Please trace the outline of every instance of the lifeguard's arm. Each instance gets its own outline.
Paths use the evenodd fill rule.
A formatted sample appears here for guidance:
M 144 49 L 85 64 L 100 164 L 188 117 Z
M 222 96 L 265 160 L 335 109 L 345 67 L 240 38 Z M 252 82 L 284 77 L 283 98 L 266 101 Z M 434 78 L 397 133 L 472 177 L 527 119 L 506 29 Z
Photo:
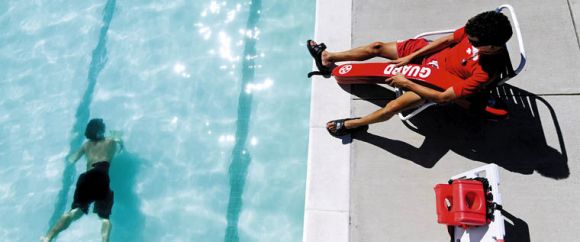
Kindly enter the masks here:
M 85 144 L 83 144 L 76 152 L 66 157 L 66 161 L 72 164 L 73 164 L 81 158 L 85 153 Z
M 454 93 L 453 86 L 442 92 L 429 88 L 411 81 L 400 74 L 398 74 L 386 80 L 387 84 L 414 92 L 423 98 L 432 101 L 436 103 L 443 103 L 450 102 L 458 98 Z
M 434 40 L 424 47 L 414 52 L 407 56 L 398 59 L 391 62 L 395 63 L 399 66 L 408 64 L 411 60 L 437 52 L 449 46 L 454 42 L 454 38 L 453 34 L 449 34 L 451 35 L 444 36 Z

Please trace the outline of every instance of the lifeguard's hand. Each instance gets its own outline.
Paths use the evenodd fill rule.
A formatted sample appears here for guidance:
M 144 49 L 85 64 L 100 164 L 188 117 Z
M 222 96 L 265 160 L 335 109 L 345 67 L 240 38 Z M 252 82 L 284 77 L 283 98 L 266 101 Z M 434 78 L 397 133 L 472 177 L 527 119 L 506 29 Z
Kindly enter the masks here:
M 385 82 L 389 85 L 393 86 L 394 87 L 405 88 L 410 82 L 404 75 L 397 73 L 397 74 L 391 77 L 386 79 Z
M 389 63 L 396 64 L 396 67 L 403 66 L 408 64 L 412 61 L 413 57 L 411 56 L 404 56 L 406 57 L 401 57 L 395 60 L 393 60 Z

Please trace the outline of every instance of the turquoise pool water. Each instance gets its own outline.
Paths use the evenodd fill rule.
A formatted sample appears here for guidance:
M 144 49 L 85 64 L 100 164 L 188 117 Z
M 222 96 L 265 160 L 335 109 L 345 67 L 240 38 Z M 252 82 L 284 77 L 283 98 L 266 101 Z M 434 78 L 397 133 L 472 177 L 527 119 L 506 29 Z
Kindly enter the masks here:
M 103 117 L 109 130 L 122 130 L 127 150 L 112 161 L 111 185 L 116 195 L 113 209 L 111 241 L 301 241 L 307 153 L 310 82 L 304 77 L 312 65 L 303 43 L 313 35 L 315 1 L 250 0 L 246 1 L 137 1 L 95 0 L 85 1 L 0 1 L 0 197 L 0 241 L 36 241 L 70 206 L 77 176 L 86 169 L 83 159 L 73 166 L 67 166 L 64 157 L 82 145 L 84 128 L 90 118 Z M 58 241 L 100 241 L 100 220 L 91 213 L 74 223 L 58 237 Z

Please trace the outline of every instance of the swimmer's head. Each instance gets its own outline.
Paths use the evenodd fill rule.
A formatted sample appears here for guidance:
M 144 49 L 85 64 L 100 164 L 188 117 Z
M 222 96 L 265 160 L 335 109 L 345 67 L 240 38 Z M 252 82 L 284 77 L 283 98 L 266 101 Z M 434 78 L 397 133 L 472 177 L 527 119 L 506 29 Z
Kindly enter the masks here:
M 505 44 L 511 37 L 513 33 L 511 25 L 508 18 L 502 13 L 494 11 L 487 11 L 470 18 L 465 26 L 465 32 L 470 37 L 470 42 L 476 47 L 489 45 L 494 46 L 503 47 Z
M 102 119 L 91 119 L 87 125 L 85 132 L 85 134 L 86 138 L 92 141 L 98 141 L 104 139 L 105 129 L 105 125 Z

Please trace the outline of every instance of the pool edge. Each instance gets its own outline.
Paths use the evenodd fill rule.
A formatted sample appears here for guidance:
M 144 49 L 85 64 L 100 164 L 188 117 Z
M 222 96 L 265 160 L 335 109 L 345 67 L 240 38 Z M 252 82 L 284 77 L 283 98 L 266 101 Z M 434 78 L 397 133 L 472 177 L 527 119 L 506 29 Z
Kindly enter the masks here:
M 311 92 L 308 156 L 306 188 L 303 233 L 303 242 L 320 242 L 324 241 L 343 242 L 348 242 L 350 235 L 349 227 L 350 221 L 350 142 L 344 145 L 342 140 L 330 136 L 325 129 L 325 123 L 329 120 L 350 117 L 351 94 L 342 89 L 348 89 L 348 86 L 338 86 L 334 78 L 326 79 L 319 76 L 312 77 Z M 351 37 L 352 25 L 351 20 L 352 0 L 335 1 L 331 0 L 317 0 L 316 7 L 315 30 L 315 41 L 326 42 L 330 50 L 342 50 L 351 48 Z

